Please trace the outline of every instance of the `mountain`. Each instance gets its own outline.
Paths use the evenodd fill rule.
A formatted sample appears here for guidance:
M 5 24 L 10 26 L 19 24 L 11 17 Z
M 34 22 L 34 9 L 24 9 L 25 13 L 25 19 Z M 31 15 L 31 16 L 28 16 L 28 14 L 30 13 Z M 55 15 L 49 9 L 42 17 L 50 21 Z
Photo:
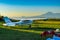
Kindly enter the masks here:
M 32 17 L 41 18 L 60 18 L 60 13 L 55 13 L 49 12 L 42 15 L 34 16 Z

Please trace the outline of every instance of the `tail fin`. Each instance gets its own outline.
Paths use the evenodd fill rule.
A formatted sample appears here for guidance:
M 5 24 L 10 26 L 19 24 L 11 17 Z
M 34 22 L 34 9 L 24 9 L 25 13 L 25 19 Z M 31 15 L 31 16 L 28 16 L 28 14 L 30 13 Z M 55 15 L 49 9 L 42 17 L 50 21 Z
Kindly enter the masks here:
M 11 23 L 11 20 L 7 17 L 5 17 L 3 18 L 6 23 Z

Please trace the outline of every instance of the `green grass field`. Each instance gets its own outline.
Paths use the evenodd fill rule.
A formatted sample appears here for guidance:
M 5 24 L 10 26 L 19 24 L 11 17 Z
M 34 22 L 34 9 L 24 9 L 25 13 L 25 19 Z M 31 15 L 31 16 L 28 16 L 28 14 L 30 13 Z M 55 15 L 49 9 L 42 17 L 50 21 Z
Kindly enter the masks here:
M 2 22 L 0 22 L 0 40 L 47 40 L 45 39 L 49 37 L 43 37 L 43 39 L 40 35 L 43 31 L 48 30 L 54 30 L 58 28 L 60 29 L 60 21 L 35 21 L 32 25 L 32 27 L 30 29 L 28 25 L 18 26 L 18 25 L 13 27 L 5 26 L 1 25 L 4 23 Z

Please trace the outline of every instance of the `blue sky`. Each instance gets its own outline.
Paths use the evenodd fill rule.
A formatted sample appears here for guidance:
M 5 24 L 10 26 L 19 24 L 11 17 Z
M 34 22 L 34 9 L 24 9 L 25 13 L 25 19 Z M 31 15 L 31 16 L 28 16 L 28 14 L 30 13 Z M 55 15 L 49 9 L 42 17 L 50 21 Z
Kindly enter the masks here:
M 27 5 L 34 6 L 32 5 L 38 6 L 36 5 L 41 6 L 60 6 L 60 0 L 0 0 L 1 4 L 2 3 L 13 5 Z
M 50 12 L 60 13 L 60 0 L 0 0 L 0 9 L 1 15 L 7 16 L 32 16 L 41 15 L 45 13 Z M 14 14 L 15 14 L 16 15 L 14 15 Z M 30 14 L 31 15 L 29 15 L 29 14 Z

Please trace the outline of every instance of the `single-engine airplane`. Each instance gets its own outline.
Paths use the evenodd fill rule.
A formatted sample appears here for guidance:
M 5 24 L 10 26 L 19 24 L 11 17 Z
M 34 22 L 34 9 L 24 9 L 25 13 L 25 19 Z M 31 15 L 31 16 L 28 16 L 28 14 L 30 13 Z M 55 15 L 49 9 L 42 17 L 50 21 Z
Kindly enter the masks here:
M 33 20 L 45 19 L 47 18 L 27 18 L 29 19 L 24 18 L 20 19 L 21 20 L 17 22 L 13 22 L 9 19 L 11 18 L 5 17 L 3 17 L 3 18 L 5 22 L 6 23 L 2 25 L 6 26 L 10 26 L 21 25 L 30 25 L 30 27 L 33 22 Z
M 33 20 L 21 20 L 18 22 L 13 22 L 7 17 L 2 18 L 4 19 L 5 23 L 5 24 L 2 25 L 6 26 L 10 26 L 21 25 L 26 25 L 24 24 L 31 25 L 32 24 Z

